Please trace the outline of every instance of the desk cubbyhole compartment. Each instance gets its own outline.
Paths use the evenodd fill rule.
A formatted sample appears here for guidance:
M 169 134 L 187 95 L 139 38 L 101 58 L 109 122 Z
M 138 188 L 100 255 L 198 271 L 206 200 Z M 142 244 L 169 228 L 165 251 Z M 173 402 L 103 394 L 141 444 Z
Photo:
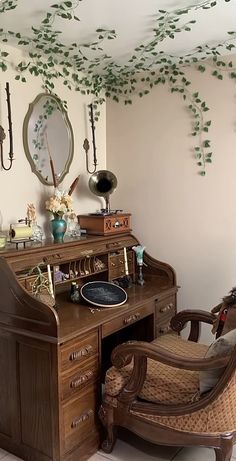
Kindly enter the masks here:
M 77 259 L 54 267 L 54 281 L 55 285 L 59 285 L 76 280 L 79 280 L 91 276 L 96 277 L 97 274 L 101 274 L 108 271 L 108 266 L 107 255 L 91 256 L 87 256 L 83 258 Z

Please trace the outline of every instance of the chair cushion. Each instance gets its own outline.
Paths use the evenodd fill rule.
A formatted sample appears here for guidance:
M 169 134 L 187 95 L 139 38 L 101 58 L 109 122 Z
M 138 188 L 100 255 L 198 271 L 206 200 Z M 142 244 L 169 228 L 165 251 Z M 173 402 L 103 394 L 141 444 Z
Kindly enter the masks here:
M 153 402 L 172 404 L 183 403 L 187 403 L 191 401 L 198 391 L 199 383 L 199 376 L 198 372 L 188 371 L 179 369 L 162 364 L 151 359 L 148 359 L 146 380 L 140 393 L 139 397 L 145 400 Z M 184 357 L 200 358 L 204 356 L 207 349 L 206 345 L 191 342 L 183 339 L 176 335 L 169 334 L 153 340 L 153 344 L 157 344 L 169 351 Z M 131 363 L 119 370 L 112 366 L 106 373 L 105 392 L 106 396 L 114 397 L 118 395 L 124 387 L 130 376 L 133 364 Z
M 236 329 L 230 331 L 224 335 L 215 340 L 209 347 L 205 355 L 206 358 L 216 357 L 220 357 L 225 356 L 231 353 L 234 348 L 236 344 Z M 215 386 L 222 375 L 224 371 L 224 367 L 219 369 L 214 369 L 200 372 L 199 375 L 200 395 L 211 390 Z
M 166 427 L 189 433 L 198 434 L 218 435 L 224 433 L 228 433 L 232 431 L 236 431 L 236 408 L 235 404 L 236 394 L 236 375 L 235 372 L 227 385 L 217 398 L 211 403 L 199 410 L 191 413 L 187 413 L 179 416 L 166 416 L 150 415 L 133 411 L 131 408 L 131 413 L 140 419 Z
M 228 383 L 223 390 L 215 400 L 201 409 L 194 412 L 184 414 L 180 416 L 161 416 L 142 413 L 129 409 L 131 413 L 140 420 L 146 420 L 150 423 L 154 423 L 180 431 L 196 434 L 206 434 L 217 435 L 225 432 L 236 431 L 236 408 L 235 404 L 236 394 L 236 374 L 234 373 Z M 152 360 L 148 359 L 148 368 L 146 380 L 140 395 L 143 399 L 160 403 L 187 403 L 192 400 L 194 395 L 199 396 L 198 388 L 199 384 L 199 378 L 198 373 L 180 370 L 155 362 L 156 366 L 152 364 Z M 188 341 L 172 334 L 168 334 L 157 339 L 153 342 L 173 353 L 187 357 L 199 358 L 204 357 L 208 349 L 208 346 Z M 121 391 L 128 379 L 132 369 L 132 363 L 122 369 L 118 370 L 113 367 L 109 369 L 106 376 L 105 395 L 104 400 L 110 405 L 117 406 L 117 396 Z

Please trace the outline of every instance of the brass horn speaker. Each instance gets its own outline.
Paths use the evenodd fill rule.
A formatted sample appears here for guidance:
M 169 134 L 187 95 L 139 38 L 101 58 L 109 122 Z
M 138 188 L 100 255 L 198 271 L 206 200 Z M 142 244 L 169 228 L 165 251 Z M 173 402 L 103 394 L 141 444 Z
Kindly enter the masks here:
M 93 193 L 98 196 L 105 197 L 106 207 L 105 211 L 108 212 L 110 211 L 110 207 L 109 200 L 110 194 L 116 189 L 117 185 L 117 179 L 115 175 L 111 172 L 107 170 L 100 170 L 93 174 L 92 174 L 89 180 L 89 187 L 92 193 Z

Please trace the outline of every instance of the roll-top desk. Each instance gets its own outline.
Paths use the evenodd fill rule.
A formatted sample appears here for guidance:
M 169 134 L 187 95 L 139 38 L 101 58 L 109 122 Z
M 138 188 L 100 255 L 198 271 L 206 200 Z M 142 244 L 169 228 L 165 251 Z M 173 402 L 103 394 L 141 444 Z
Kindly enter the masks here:
M 112 281 L 124 275 L 123 247 L 127 248 L 129 271 L 135 280 L 135 260 L 132 246 L 139 243 L 135 237 L 130 234 L 108 236 L 89 236 L 59 244 L 48 243 L 28 246 L 24 249 L 5 249 L 0 252 L 0 447 L 7 450 L 28 461 L 85 461 L 99 448 L 100 434 L 100 426 L 97 415 L 100 401 L 101 383 L 113 347 L 120 342 L 132 339 L 152 340 L 156 336 L 168 332 L 170 319 L 176 311 L 176 296 L 177 290 L 174 269 L 144 253 L 144 270 L 145 286 L 134 285 L 127 289 L 128 301 L 122 306 L 97 310 L 85 305 L 70 303 L 68 295 L 72 279 L 76 279 L 79 284 L 94 280 Z M 50 264 L 56 297 L 56 309 L 34 297 L 32 291 L 35 275 L 29 275 L 29 269 L 43 262 L 43 271 Z M 58 268 L 67 273 L 69 279 L 58 281 L 55 274 Z

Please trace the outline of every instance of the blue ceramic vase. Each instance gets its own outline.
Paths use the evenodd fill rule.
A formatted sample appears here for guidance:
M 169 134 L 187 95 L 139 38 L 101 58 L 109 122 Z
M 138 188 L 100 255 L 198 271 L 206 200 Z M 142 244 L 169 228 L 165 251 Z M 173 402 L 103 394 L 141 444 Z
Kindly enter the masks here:
M 55 219 L 51 220 L 51 231 L 54 239 L 54 243 L 59 243 L 63 242 L 64 236 L 66 231 L 67 225 L 66 221 L 59 215 L 58 214 L 54 214 L 54 218 Z

